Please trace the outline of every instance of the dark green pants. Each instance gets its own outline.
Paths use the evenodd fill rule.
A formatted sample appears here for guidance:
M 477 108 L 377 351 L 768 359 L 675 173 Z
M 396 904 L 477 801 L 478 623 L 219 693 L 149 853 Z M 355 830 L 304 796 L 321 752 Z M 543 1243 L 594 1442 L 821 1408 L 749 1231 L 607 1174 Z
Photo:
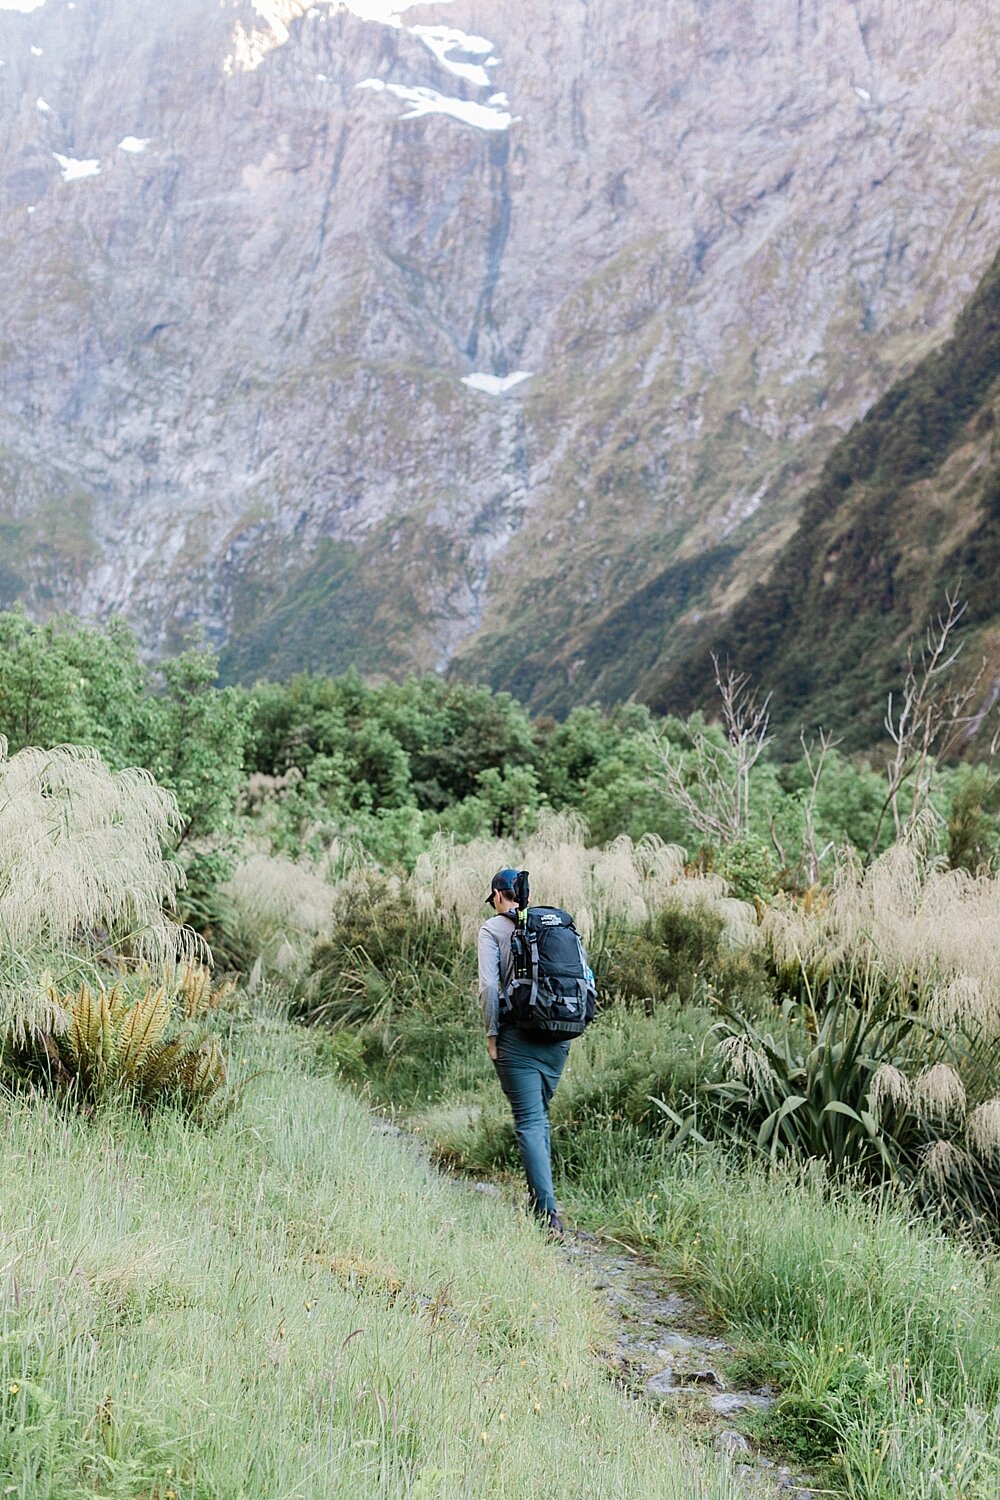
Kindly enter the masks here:
M 512 1108 L 516 1140 L 526 1176 L 533 1209 L 540 1217 L 557 1211 L 552 1178 L 548 1108 L 566 1062 L 570 1041 L 550 1043 L 536 1040 L 509 1024 L 499 1031 L 496 1068 L 501 1086 Z

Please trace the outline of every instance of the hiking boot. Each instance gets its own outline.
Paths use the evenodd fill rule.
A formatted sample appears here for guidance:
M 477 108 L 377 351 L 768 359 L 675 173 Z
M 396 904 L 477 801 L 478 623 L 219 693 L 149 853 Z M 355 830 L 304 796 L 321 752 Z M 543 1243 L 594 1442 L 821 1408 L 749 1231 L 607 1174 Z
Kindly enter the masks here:
M 564 1240 L 565 1236 L 564 1226 L 559 1215 L 556 1211 L 549 1211 L 546 1215 L 545 1221 L 546 1225 L 546 1235 L 549 1240 L 560 1243 Z

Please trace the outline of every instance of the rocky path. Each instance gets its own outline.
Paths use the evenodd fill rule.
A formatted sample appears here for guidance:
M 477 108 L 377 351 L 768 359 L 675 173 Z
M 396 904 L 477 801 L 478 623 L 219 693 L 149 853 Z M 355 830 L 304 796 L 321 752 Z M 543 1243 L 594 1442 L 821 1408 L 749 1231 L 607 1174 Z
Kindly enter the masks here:
M 610 1243 L 589 1232 L 570 1229 L 559 1249 L 567 1262 L 603 1300 L 611 1316 L 613 1343 L 603 1354 L 611 1376 L 629 1398 L 674 1407 L 678 1424 L 711 1435 L 715 1448 L 733 1457 L 738 1471 L 758 1487 L 765 1476 L 773 1480 L 774 1493 L 786 1500 L 815 1500 L 807 1478 L 757 1452 L 748 1438 L 736 1425 L 741 1414 L 769 1409 L 775 1398 L 770 1387 L 746 1388 L 729 1384 L 724 1372 L 734 1346 L 705 1327 L 705 1318 L 695 1302 L 671 1286 L 662 1269 L 627 1248 Z M 500 1196 L 498 1184 L 477 1181 L 472 1189 Z
M 812 1500 L 813 1492 L 803 1477 L 757 1453 L 731 1420 L 739 1414 L 769 1408 L 775 1399 L 769 1387 L 751 1389 L 728 1385 L 723 1370 L 734 1349 L 726 1340 L 704 1329 L 704 1317 L 692 1300 L 671 1287 L 662 1270 L 633 1252 L 610 1245 L 589 1233 L 578 1230 L 569 1233 L 562 1248 L 567 1261 L 583 1274 L 604 1301 L 612 1317 L 616 1340 L 605 1356 L 613 1376 L 625 1391 L 637 1399 L 674 1405 L 679 1420 L 713 1434 L 714 1447 L 732 1456 L 748 1478 L 760 1479 L 763 1470 L 773 1477 L 775 1493 L 789 1500 Z
M 715 1449 L 728 1454 L 759 1495 L 761 1478 L 773 1479 L 773 1493 L 785 1500 L 819 1500 L 806 1477 L 758 1452 L 737 1425 L 740 1414 L 769 1409 L 775 1398 L 769 1387 L 747 1388 L 729 1385 L 724 1370 L 735 1350 L 731 1344 L 707 1328 L 705 1317 L 694 1301 L 671 1286 L 662 1269 L 635 1252 L 580 1229 L 569 1229 L 559 1248 L 568 1265 L 605 1301 L 613 1332 L 613 1343 L 601 1353 L 611 1376 L 627 1398 L 675 1407 L 678 1425 L 711 1435 Z M 373 1128 L 408 1140 L 426 1156 L 426 1144 L 393 1121 L 374 1115 Z M 499 1183 L 473 1180 L 451 1173 L 453 1181 L 464 1190 L 504 1196 Z

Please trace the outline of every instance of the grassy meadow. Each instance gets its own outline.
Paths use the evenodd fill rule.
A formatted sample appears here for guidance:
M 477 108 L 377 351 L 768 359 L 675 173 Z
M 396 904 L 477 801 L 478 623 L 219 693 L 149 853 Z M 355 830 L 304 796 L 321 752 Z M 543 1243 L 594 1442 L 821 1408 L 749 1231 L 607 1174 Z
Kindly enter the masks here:
M 281 1019 L 245 1018 L 230 1039 L 237 1071 L 265 1069 L 248 1088 L 243 1105 L 208 1130 L 169 1110 L 142 1121 L 120 1105 L 83 1118 L 48 1100 L 18 1098 L 4 1111 L 0 1218 L 4 1249 L 0 1492 L 32 1500 L 103 1496 L 182 1500 L 396 1496 L 671 1496 L 722 1500 L 745 1493 L 711 1458 L 686 1446 L 662 1420 L 620 1398 L 594 1356 L 605 1335 L 596 1306 L 525 1217 L 482 1195 L 459 1190 L 399 1140 L 373 1132 L 368 1114 L 316 1065 L 314 1047 Z
M 776 1390 L 773 1409 L 737 1420 L 762 1451 L 813 1475 L 818 1491 L 857 1500 L 994 1500 L 1000 1489 L 1000 960 L 1000 807 L 990 759 L 952 756 L 939 702 L 917 736 L 849 760 L 823 735 L 792 762 L 771 758 L 764 715 L 739 681 L 722 682 L 724 725 L 581 708 L 563 723 L 530 719 L 512 699 L 456 684 L 308 678 L 246 690 L 219 686 L 211 655 L 197 649 L 147 670 L 128 632 L 0 615 L 0 967 L 0 1213 L 4 1272 L 0 1494 L 57 1500 L 282 1500 L 291 1496 L 738 1497 L 767 1486 L 716 1456 L 696 1416 L 622 1394 L 600 1356 L 614 1339 L 599 1301 L 525 1215 L 510 1120 L 485 1053 L 475 994 L 474 938 L 492 871 L 508 864 L 531 869 L 534 898 L 574 912 L 597 973 L 602 1009 L 573 1053 L 551 1110 L 557 1185 L 569 1221 L 642 1252 L 697 1301 L 734 1346 L 732 1374 Z M 499 1198 L 472 1191 L 475 1177 L 500 1181 Z

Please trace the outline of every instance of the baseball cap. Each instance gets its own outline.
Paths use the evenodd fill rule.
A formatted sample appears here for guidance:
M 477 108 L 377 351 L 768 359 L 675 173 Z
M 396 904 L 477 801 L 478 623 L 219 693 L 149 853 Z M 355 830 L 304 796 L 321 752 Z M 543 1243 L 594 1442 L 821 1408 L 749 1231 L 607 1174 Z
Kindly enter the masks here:
M 515 869 L 507 867 L 497 871 L 492 878 L 490 891 L 485 899 L 487 904 L 491 904 L 494 891 L 500 891 L 509 896 L 514 897 L 516 884 L 519 872 Z

